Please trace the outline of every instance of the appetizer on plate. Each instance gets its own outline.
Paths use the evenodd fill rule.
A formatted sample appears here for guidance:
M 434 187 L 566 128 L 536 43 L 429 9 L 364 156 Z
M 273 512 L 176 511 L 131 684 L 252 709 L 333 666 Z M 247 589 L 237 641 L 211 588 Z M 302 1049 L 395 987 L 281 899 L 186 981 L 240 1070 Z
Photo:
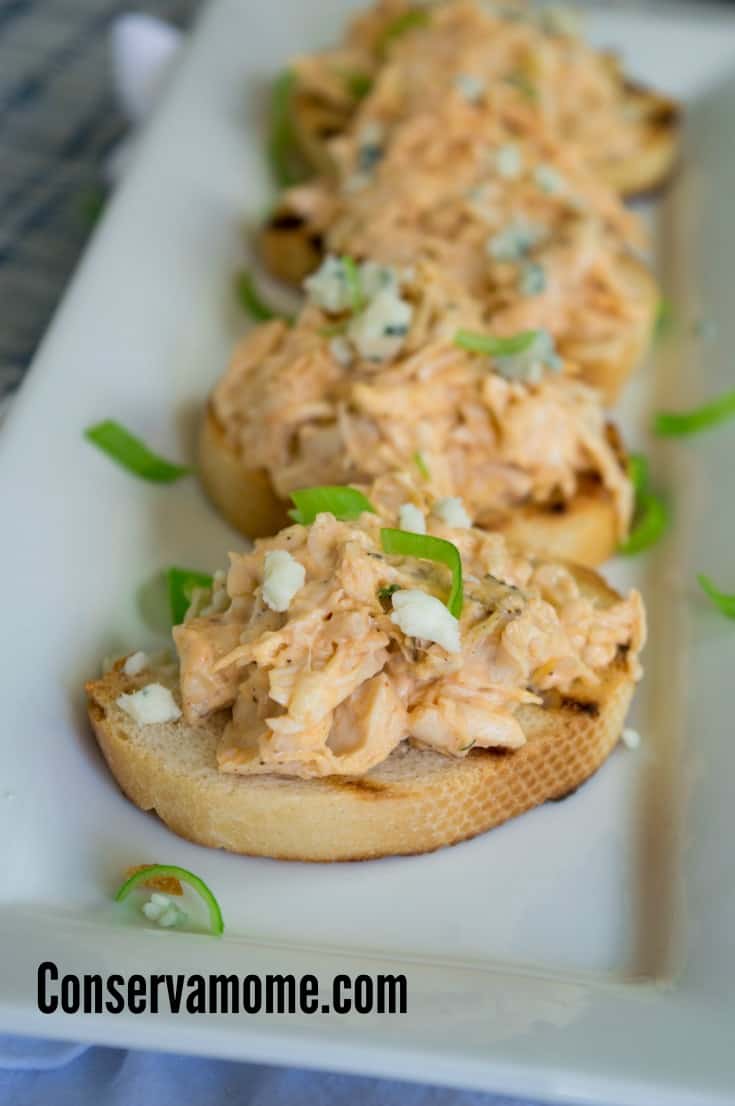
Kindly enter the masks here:
M 487 333 L 471 299 L 435 266 L 425 262 L 408 270 L 330 257 L 306 283 L 307 303 L 293 326 L 274 320 L 250 331 L 236 351 L 230 367 L 212 393 L 202 431 L 199 470 L 210 497 L 226 517 L 249 537 L 273 534 L 285 521 L 289 493 L 307 485 L 381 482 L 422 508 L 434 498 L 461 496 L 468 516 L 480 527 L 501 530 L 543 554 L 595 565 L 609 557 L 628 530 L 632 507 L 632 491 L 617 433 L 607 421 L 598 394 L 574 375 L 572 365 L 560 359 L 548 330 L 527 330 L 505 338 Z
M 636 591 L 622 599 L 592 571 L 535 559 L 508 546 L 503 536 L 474 529 L 440 503 L 425 519 L 426 534 L 386 526 L 392 517 L 353 488 L 320 488 L 294 495 L 299 521 L 248 552 L 231 554 L 229 572 L 216 575 L 212 590 L 197 593 L 184 622 L 173 631 L 179 664 L 155 665 L 140 653 L 118 662 L 106 676 L 87 685 L 90 717 L 102 751 L 123 792 L 140 808 L 154 810 L 173 831 L 198 843 L 244 853 L 300 860 L 349 860 L 428 851 L 474 836 L 546 800 L 567 795 L 599 768 L 617 741 L 639 669 L 638 655 L 645 637 L 644 610 Z
M 341 46 L 294 60 L 289 94 L 290 126 L 287 134 L 313 172 L 328 172 L 334 169 L 333 142 L 348 129 L 375 87 L 392 89 L 394 115 L 421 111 L 442 101 L 457 81 L 480 100 L 485 85 L 505 84 L 513 92 L 524 127 L 543 129 L 564 144 L 571 144 L 610 186 L 626 196 L 657 187 L 671 170 L 678 148 L 678 107 L 668 98 L 627 79 L 615 55 L 594 49 L 582 39 L 575 13 L 559 8 L 536 8 L 524 4 L 484 5 L 467 0 L 411 5 L 402 0 L 383 0 L 354 20 Z M 276 151 L 287 160 L 289 150 Z

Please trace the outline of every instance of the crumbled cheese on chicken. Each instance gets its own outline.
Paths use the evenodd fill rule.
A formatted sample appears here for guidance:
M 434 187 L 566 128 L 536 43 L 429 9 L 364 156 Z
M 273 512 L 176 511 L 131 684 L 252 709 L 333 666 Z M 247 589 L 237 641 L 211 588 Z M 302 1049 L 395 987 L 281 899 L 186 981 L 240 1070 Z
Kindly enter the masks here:
M 455 86 L 464 98 L 471 103 L 476 103 L 481 99 L 485 91 L 485 82 L 480 78 L 472 74 L 466 73 L 458 75 L 455 80 Z
M 348 326 L 347 334 L 362 358 L 379 362 L 391 359 L 399 352 L 409 331 L 413 312 L 411 304 L 402 300 L 393 287 L 385 287 L 374 296 L 363 311 L 352 317 Z
M 123 693 L 116 700 L 117 705 L 139 725 L 160 724 L 178 720 L 181 716 L 181 712 L 169 688 L 157 683 L 152 683 L 132 693 Z
M 329 313 L 340 313 L 349 309 L 352 305 L 352 295 L 344 265 L 341 259 L 332 255 L 328 255 L 317 270 L 305 280 L 303 286 L 306 293 L 312 301 Z
M 329 344 L 330 353 L 340 366 L 347 367 L 353 362 L 353 351 L 351 345 L 344 336 L 337 336 L 332 338 Z
M 418 507 L 411 503 L 405 503 L 399 507 L 399 526 L 401 530 L 422 534 L 426 534 L 426 520 L 424 514 Z
M 449 653 L 459 653 L 461 649 L 459 629 L 459 622 L 439 599 L 419 589 L 407 589 L 395 592 L 392 597 L 393 611 L 391 619 L 405 635 L 439 644 Z
M 146 652 L 139 651 L 130 655 L 126 660 L 123 667 L 124 674 L 129 677 L 134 677 L 140 674 L 148 666 L 149 662 Z
M 542 229 L 524 220 L 518 219 L 511 223 L 504 229 L 490 238 L 487 244 L 487 249 L 490 256 L 496 261 L 520 261 L 542 238 L 544 233 Z
M 472 525 L 472 521 L 466 510 L 461 497 L 451 496 L 441 498 L 434 503 L 432 512 L 448 526 L 456 528 L 467 528 Z
M 371 121 L 365 125 L 359 133 L 357 157 L 358 171 L 364 174 L 368 174 L 372 171 L 383 156 L 383 146 L 385 135 L 383 126 L 378 121 Z
M 503 178 L 508 180 L 517 179 L 521 172 L 522 168 L 522 158 L 521 153 L 518 147 L 509 143 L 499 148 L 496 155 L 495 163 L 498 174 Z
M 558 194 L 564 190 L 565 184 L 563 177 L 556 169 L 549 165 L 545 164 L 539 164 L 534 171 L 534 178 L 536 183 L 541 190 L 548 194 Z
M 141 911 L 149 920 L 153 921 L 163 928 L 169 928 L 186 922 L 188 918 L 185 912 L 167 895 L 155 891 L 142 906 Z
M 519 288 L 522 294 L 528 296 L 533 296 L 541 294 L 546 290 L 547 284 L 546 274 L 543 266 L 536 262 L 528 261 L 524 261 L 521 266 L 519 278 Z
M 265 556 L 262 592 L 264 603 L 273 611 L 282 612 L 287 610 L 294 596 L 304 584 L 306 574 L 303 565 L 285 550 L 271 550 Z

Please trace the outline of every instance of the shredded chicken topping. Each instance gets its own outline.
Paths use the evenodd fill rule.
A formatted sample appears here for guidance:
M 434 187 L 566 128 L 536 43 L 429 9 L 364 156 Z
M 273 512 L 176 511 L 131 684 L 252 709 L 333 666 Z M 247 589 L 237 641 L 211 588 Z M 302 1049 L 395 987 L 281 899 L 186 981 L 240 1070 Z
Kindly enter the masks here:
M 469 528 L 451 529 L 431 514 L 428 531 L 455 543 L 462 556 L 465 578 L 464 608 L 457 626 L 459 651 L 402 632 L 392 599 L 403 591 L 445 602 L 449 585 L 448 570 L 429 561 L 384 555 L 380 540 L 381 516 L 366 514 L 348 523 L 322 513 L 310 527 L 296 525 L 257 543 L 253 552 L 231 554 L 228 576 L 216 582 L 212 615 L 191 617 L 174 631 L 180 666 L 184 716 L 194 723 L 221 709 L 230 713 L 217 753 L 220 771 L 236 773 L 276 773 L 305 777 L 365 774 L 406 741 L 454 757 L 464 757 L 472 747 L 515 749 L 526 741 L 516 713 L 525 704 L 543 704 L 550 694 L 599 685 L 601 671 L 623 654 L 633 676 L 639 677 L 638 653 L 645 639 L 644 611 L 637 591 L 624 598 L 594 596 L 563 566 L 537 562 L 511 550 L 500 536 Z M 274 551 L 285 551 L 303 567 L 306 577 L 285 611 L 273 611 L 262 599 L 266 556 Z
M 369 481 L 398 471 L 414 475 L 414 486 L 436 497 L 462 496 L 472 519 L 480 525 L 493 525 L 511 507 L 524 502 L 563 503 L 573 498 L 582 479 L 594 477 L 608 490 L 615 504 L 620 536 L 626 533 L 632 510 L 632 489 L 612 440 L 597 393 L 574 377 L 573 369 L 512 376 L 513 359 L 495 359 L 458 348 L 453 339 L 460 328 L 484 329 L 471 301 L 435 267 L 425 263 L 403 280 L 402 293 L 412 304 L 412 321 L 397 357 L 379 363 L 359 357 L 357 350 L 346 365 L 334 345 L 335 317 L 309 303 L 293 327 L 275 321 L 254 329 L 243 341 L 213 395 L 213 410 L 229 441 L 249 467 L 267 470 L 277 494 L 285 499 L 294 488 Z

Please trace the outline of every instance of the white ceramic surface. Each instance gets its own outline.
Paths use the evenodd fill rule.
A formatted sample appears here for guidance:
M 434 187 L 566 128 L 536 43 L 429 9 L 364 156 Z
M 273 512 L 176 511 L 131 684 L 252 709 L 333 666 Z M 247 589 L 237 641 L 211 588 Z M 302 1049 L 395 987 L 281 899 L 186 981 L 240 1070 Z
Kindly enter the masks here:
M 208 507 L 193 480 L 165 490 L 133 480 L 82 441 L 82 429 L 99 418 L 115 416 L 172 458 L 190 456 L 197 411 L 242 325 L 230 294 L 230 275 L 243 256 L 243 225 L 258 221 L 271 196 L 261 148 L 265 83 L 293 52 L 328 41 L 347 7 L 343 0 L 217 0 L 208 10 L 162 108 L 143 139 L 137 163 L 96 234 L 0 437 L 1 572 L 5 593 L 0 659 L 4 691 L 0 736 L 0 842 L 0 1029 L 390 1074 L 572 1101 L 665 1104 L 735 1102 L 733 1028 L 735 900 L 731 855 L 735 816 L 730 798 L 735 759 L 729 695 L 735 661 L 735 630 L 698 596 L 693 574 L 708 570 L 726 587 L 735 587 L 731 553 L 735 523 L 726 483 L 735 427 L 666 448 L 646 441 L 645 426 L 653 407 L 693 403 L 729 385 L 735 324 L 730 304 L 735 273 L 735 21 L 703 7 L 648 14 L 603 5 L 590 16 L 593 37 L 622 49 L 634 73 L 686 100 L 688 114 L 683 168 L 659 210 L 648 209 L 658 245 L 657 263 L 679 325 L 626 395 L 622 418 L 629 437 L 650 451 L 658 481 L 676 501 L 676 526 L 652 556 L 610 569 L 615 582 L 642 585 L 651 613 L 651 642 L 634 719 L 644 738 L 640 752 L 618 748 L 602 772 L 569 801 L 545 807 L 483 838 L 431 856 L 355 865 L 309 866 L 231 857 L 187 845 L 124 801 L 107 775 L 86 728 L 81 682 L 97 671 L 101 656 L 155 643 L 160 598 L 146 582 L 171 562 L 213 570 L 239 541 Z M 404 1017 L 216 1018 L 145 1016 L 43 1018 L 35 1012 L 35 967 L 48 957 L 68 970 L 310 971 L 407 970 L 410 1012 Z M 108 897 L 125 865 L 148 859 L 177 862 L 202 874 L 218 890 L 228 927 L 223 941 L 150 931 L 115 912 Z M 718 339 L 706 346 L 692 334 L 694 322 L 716 320 Z

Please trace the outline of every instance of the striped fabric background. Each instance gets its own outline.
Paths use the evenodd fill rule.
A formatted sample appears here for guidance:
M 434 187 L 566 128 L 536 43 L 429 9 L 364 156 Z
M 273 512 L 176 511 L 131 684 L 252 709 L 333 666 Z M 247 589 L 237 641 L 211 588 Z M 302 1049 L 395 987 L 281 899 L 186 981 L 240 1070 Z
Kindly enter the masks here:
M 108 25 L 115 16 L 129 10 L 144 11 L 186 27 L 201 0 L 4 0 L 0 0 L 0 410 L 21 380 L 104 200 L 103 162 L 107 154 L 124 133 L 126 126 L 116 109 L 109 80 Z

